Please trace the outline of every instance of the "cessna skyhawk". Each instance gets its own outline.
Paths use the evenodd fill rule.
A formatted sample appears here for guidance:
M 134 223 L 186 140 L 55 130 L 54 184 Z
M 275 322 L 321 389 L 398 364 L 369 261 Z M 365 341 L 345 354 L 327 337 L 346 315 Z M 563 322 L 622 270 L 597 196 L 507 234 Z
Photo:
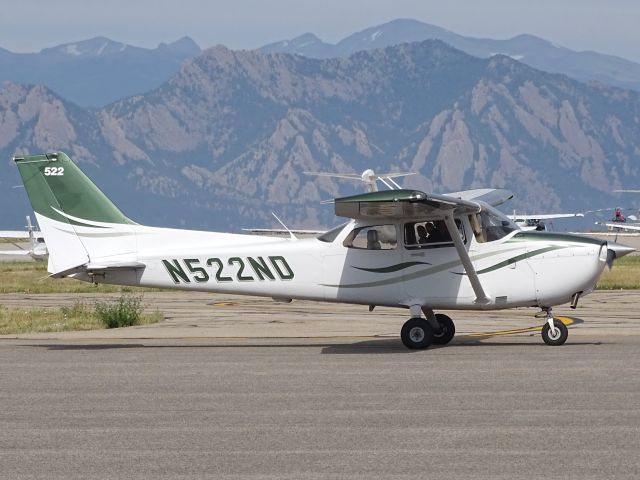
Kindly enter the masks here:
M 91 282 L 267 296 L 277 299 L 301 299 L 408 308 L 411 314 L 401 330 L 401 341 L 410 349 L 421 349 L 433 344 L 448 344 L 455 334 L 455 325 L 448 316 L 434 311 L 441 309 L 486 310 L 537 306 L 547 318 L 542 330 L 543 341 L 553 346 L 565 343 L 568 333 L 566 326 L 552 317 L 552 306 L 569 302 L 575 307 L 580 296 L 592 291 L 607 262 L 634 249 L 586 237 L 539 232 L 524 232 L 494 207 L 513 197 L 507 190 L 482 189 L 439 195 L 404 189 L 372 192 L 335 199 L 335 214 L 350 221 L 312 239 L 279 238 L 150 227 L 137 224 L 125 216 L 63 152 L 14 158 L 49 249 L 48 270 L 53 277 L 69 277 Z

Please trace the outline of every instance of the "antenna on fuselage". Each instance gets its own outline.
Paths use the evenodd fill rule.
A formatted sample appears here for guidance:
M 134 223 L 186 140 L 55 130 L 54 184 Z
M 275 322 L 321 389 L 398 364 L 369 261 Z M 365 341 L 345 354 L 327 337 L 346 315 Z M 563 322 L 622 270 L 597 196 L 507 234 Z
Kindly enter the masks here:
M 277 215 L 273 212 L 271 212 L 274 217 L 283 227 L 290 235 L 290 238 L 293 240 L 298 240 L 298 239 L 294 234 L 284 223 L 284 222 L 279 219 Z

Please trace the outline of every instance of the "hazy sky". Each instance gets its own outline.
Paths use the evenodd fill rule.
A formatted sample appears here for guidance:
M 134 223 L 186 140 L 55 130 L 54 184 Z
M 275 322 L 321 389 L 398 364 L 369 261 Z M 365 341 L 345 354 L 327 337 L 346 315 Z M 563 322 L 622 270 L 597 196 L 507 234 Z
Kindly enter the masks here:
M 106 36 L 114 40 L 145 47 L 155 47 L 158 43 L 172 41 L 184 35 L 190 36 L 204 48 L 218 43 L 234 48 L 254 48 L 273 41 L 290 38 L 306 32 L 313 32 L 327 42 L 334 43 L 350 33 L 398 18 L 411 18 L 440 26 L 464 35 L 491 38 L 506 38 L 523 33 L 533 34 L 575 50 L 592 50 L 616 55 L 640 62 L 640 0 L 630 0 L 368 0 L 173 0 L 0 0 L 0 47 L 17 52 L 38 51 L 42 48 L 98 36 Z

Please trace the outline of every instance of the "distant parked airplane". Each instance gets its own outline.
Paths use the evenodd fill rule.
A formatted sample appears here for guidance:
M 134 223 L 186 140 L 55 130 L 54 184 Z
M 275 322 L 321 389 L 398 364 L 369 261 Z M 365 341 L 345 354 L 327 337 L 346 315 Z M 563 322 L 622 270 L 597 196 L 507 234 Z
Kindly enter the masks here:
M 518 215 L 514 212 L 512 215 L 506 215 L 512 220 L 523 230 L 530 230 L 543 231 L 547 230 L 544 220 L 567 218 L 584 217 L 584 213 L 569 213 L 547 214 Z
M 9 256 L 29 256 L 35 260 L 43 260 L 48 257 L 48 253 L 44 238 L 41 233 L 33 228 L 31 221 L 30 216 L 26 216 L 26 221 L 27 223 L 25 231 L 0 231 L 0 238 L 21 239 L 29 239 L 30 243 L 30 248 L 27 250 L 23 249 L 7 250 L 0 251 L 0 255 Z

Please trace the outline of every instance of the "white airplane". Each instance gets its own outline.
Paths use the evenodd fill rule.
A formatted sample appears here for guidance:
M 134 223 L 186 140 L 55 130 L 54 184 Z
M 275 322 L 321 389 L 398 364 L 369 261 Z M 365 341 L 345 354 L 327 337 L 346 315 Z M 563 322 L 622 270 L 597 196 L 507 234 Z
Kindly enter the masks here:
M 621 222 L 595 222 L 595 224 L 605 226 L 611 231 L 615 230 L 620 231 L 620 230 L 624 231 L 633 232 L 640 232 L 640 224 L 629 224 Z
M 321 172 L 302 172 L 308 175 L 323 177 L 347 179 L 350 180 L 362 181 L 366 185 L 368 192 L 373 192 L 378 191 L 377 182 L 379 181 L 385 185 L 389 190 L 399 189 L 403 188 L 399 184 L 395 182 L 394 178 L 414 175 L 416 172 L 402 172 L 378 174 L 377 175 L 373 169 L 367 169 L 360 174 Z
M 52 277 L 69 277 L 91 282 L 265 296 L 280 300 L 304 299 L 409 309 L 410 318 L 401 329 L 401 341 L 410 349 L 421 349 L 433 344 L 445 345 L 455 336 L 455 325 L 448 316 L 434 311 L 441 309 L 487 310 L 517 307 L 539 307 L 546 320 L 541 331 L 545 343 L 559 346 L 567 340 L 568 328 L 551 314 L 553 306 L 569 302 L 575 307 L 580 297 L 592 291 L 607 262 L 634 249 L 582 236 L 522 231 L 494 207 L 514 196 L 506 190 L 481 189 L 442 195 L 403 189 L 369 193 L 334 199 L 335 214 L 350 220 L 316 238 L 296 239 L 160 228 L 140 225 L 127 218 L 63 152 L 14 158 L 49 248 L 48 269 Z
M 34 229 L 31 222 L 30 216 L 26 216 L 26 221 L 27 223 L 25 231 L 0 231 L 0 238 L 23 239 L 29 239 L 30 243 L 30 247 L 28 250 L 20 248 L 12 250 L 4 250 L 0 251 L 0 256 L 29 256 L 35 260 L 45 260 L 48 256 L 48 251 L 42 234 Z
M 530 230 L 545 231 L 546 229 L 545 221 L 556 219 L 567 218 L 584 217 L 584 213 L 569 213 L 547 214 L 517 215 L 515 211 L 512 215 L 507 215 L 511 220 L 523 230 Z

